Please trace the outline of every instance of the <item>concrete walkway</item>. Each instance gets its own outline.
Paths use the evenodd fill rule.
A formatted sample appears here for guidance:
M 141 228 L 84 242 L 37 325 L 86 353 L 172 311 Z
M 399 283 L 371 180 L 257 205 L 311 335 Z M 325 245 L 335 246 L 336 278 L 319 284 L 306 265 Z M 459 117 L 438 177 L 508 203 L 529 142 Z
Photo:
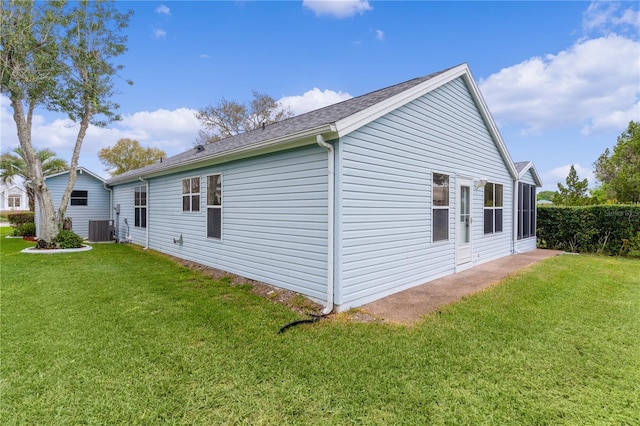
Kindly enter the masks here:
M 362 306 L 364 311 L 389 322 L 405 324 L 411 324 L 419 320 L 423 316 L 436 311 L 443 306 L 459 300 L 465 296 L 478 292 L 519 271 L 542 260 L 562 253 L 562 251 L 537 249 L 537 250 L 525 253 L 507 256 L 497 260 L 478 265 L 470 269 L 435 280 L 386 297 Z

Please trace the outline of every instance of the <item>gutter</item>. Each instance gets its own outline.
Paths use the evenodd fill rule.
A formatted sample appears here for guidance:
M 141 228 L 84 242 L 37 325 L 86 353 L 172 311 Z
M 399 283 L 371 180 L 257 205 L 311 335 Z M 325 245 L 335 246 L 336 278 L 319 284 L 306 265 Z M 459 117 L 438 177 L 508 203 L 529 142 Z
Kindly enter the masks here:
M 105 190 L 109 191 L 110 195 L 109 200 L 109 221 L 114 220 L 113 217 L 113 189 L 107 186 L 106 181 L 103 181 L 103 186 Z M 118 239 L 117 231 L 114 226 L 115 240 L 117 243 Z
M 335 177 L 334 172 L 335 166 L 334 149 L 332 145 L 326 142 L 321 134 L 316 135 L 316 141 L 319 146 L 326 149 L 328 153 L 328 211 L 327 254 L 327 303 L 321 315 L 328 315 L 333 311 L 334 303 L 334 187 Z
M 149 220 L 149 182 L 141 177 L 137 178 L 146 185 L 146 203 L 147 203 L 145 207 L 146 216 L 145 221 L 146 219 L 146 240 L 144 250 L 145 248 L 145 250 L 149 248 L 149 229 L 150 225 Z

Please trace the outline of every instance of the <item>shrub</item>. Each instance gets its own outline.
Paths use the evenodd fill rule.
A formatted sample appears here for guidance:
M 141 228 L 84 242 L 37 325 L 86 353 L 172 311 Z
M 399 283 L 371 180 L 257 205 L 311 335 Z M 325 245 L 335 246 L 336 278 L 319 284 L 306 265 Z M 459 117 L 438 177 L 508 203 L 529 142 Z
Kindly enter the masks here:
M 9 222 L 12 226 L 16 228 L 26 223 L 35 223 L 34 218 L 34 212 L 20 212 L 18 213 L 8 213 L 7 218 Z
M 17 235 L 25 237 L 32 237 L 36 235 L 36 227 L 35 223 L 24 223 L 16 228 L 17 234 Z
M 64 249 L 75 248 L 79 248 L 83 246 L 83 238 L 70 230 L 62 230 L 54 240 L 59 248 Z
M 590 252 L 605 253 L 611 255 L 626 255 L 633 249 L 633 244 L 640 229 L 640 205 L 596 205 L 598 206 L 575 207 L 561 207 L 553 206 L 537 209 L 537 228 L 538 246 L 542 248 L 558 249 L 573 252 Z

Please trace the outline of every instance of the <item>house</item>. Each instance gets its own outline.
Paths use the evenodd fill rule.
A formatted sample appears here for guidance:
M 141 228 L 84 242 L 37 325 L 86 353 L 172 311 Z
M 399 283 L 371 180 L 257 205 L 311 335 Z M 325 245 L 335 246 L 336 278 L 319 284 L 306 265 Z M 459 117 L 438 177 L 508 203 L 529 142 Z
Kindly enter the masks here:
M 111 191 L 106 187 L 104 179 L 83 167 L 78 167 L 76 171 L 77 177 L 66 211 L 66 217 L 71 218 L 73 232 L 85 238 L 89 238 L 89 221 L 103 221 L 111 219 Z M 70 171 L 64 171 L 44 177 L 53 200 L 55 209 L 57 210 L 67 185 Z M 35 218 L 37 236 L 39 231 L 39 220 L 40 210 L 36 199 Z
M 29 211 L 28 197 L 25 189 L 17 185 L 8 185 L 2 184 L 0 187 L 0 211 Z
M 405 289 L 511 254 L 535 248 L 535 210 L 530 202 L 541 182 L 532 163 L 516 167 L 509 154 L 466 63 L 425 77 L 417 78 L 205 146 L 199 146 L 155 164 L 108 179 L 117 215 L 115 219 L 119 239 L 300 293 L 327 304 L 324 312 L 347 310 Z

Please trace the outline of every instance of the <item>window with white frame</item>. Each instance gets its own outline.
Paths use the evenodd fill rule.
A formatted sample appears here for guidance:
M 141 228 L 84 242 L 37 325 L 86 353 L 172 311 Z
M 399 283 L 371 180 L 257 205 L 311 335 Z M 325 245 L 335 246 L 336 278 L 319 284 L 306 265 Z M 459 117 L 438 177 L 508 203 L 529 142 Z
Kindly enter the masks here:
M 194 178 L 188 178 L 182 180 L 182 212 L 196 212 L 200 211 L 200 180 L 199 176 Z
M 206 201 L 207 207 L 207 237 L 215 239 L 221 239 L 222 229 L 222 175 L 220 174 L 207 176 L 207 197 Z
M 87 206 L 88 204 L 88 191 L 84 190 L 75 190 L 71 192 L 70 201 L 70 205 L 73 206 Z
M 134 227 L 147 228 L 147 195 L 146 186 L 138 186 L 134 188 Z
M 503 185 L 489 182 L 484 185 L 484 233 L 489 234 L 501 232 L 503 231 Z
M 8 198 L 8 204 L 9 208 L 19 208 L 20 206 L 20 196 L 18 195 L 9 195 Z
M 432 242 L 449 240 L 449 176 L 445 174 L 433 173 L 432 178 Z
M 519 183 L 518 202 L 518 239 L 530 238 L 536 236 L 536 188 L 534 185 L 523 183 Z

